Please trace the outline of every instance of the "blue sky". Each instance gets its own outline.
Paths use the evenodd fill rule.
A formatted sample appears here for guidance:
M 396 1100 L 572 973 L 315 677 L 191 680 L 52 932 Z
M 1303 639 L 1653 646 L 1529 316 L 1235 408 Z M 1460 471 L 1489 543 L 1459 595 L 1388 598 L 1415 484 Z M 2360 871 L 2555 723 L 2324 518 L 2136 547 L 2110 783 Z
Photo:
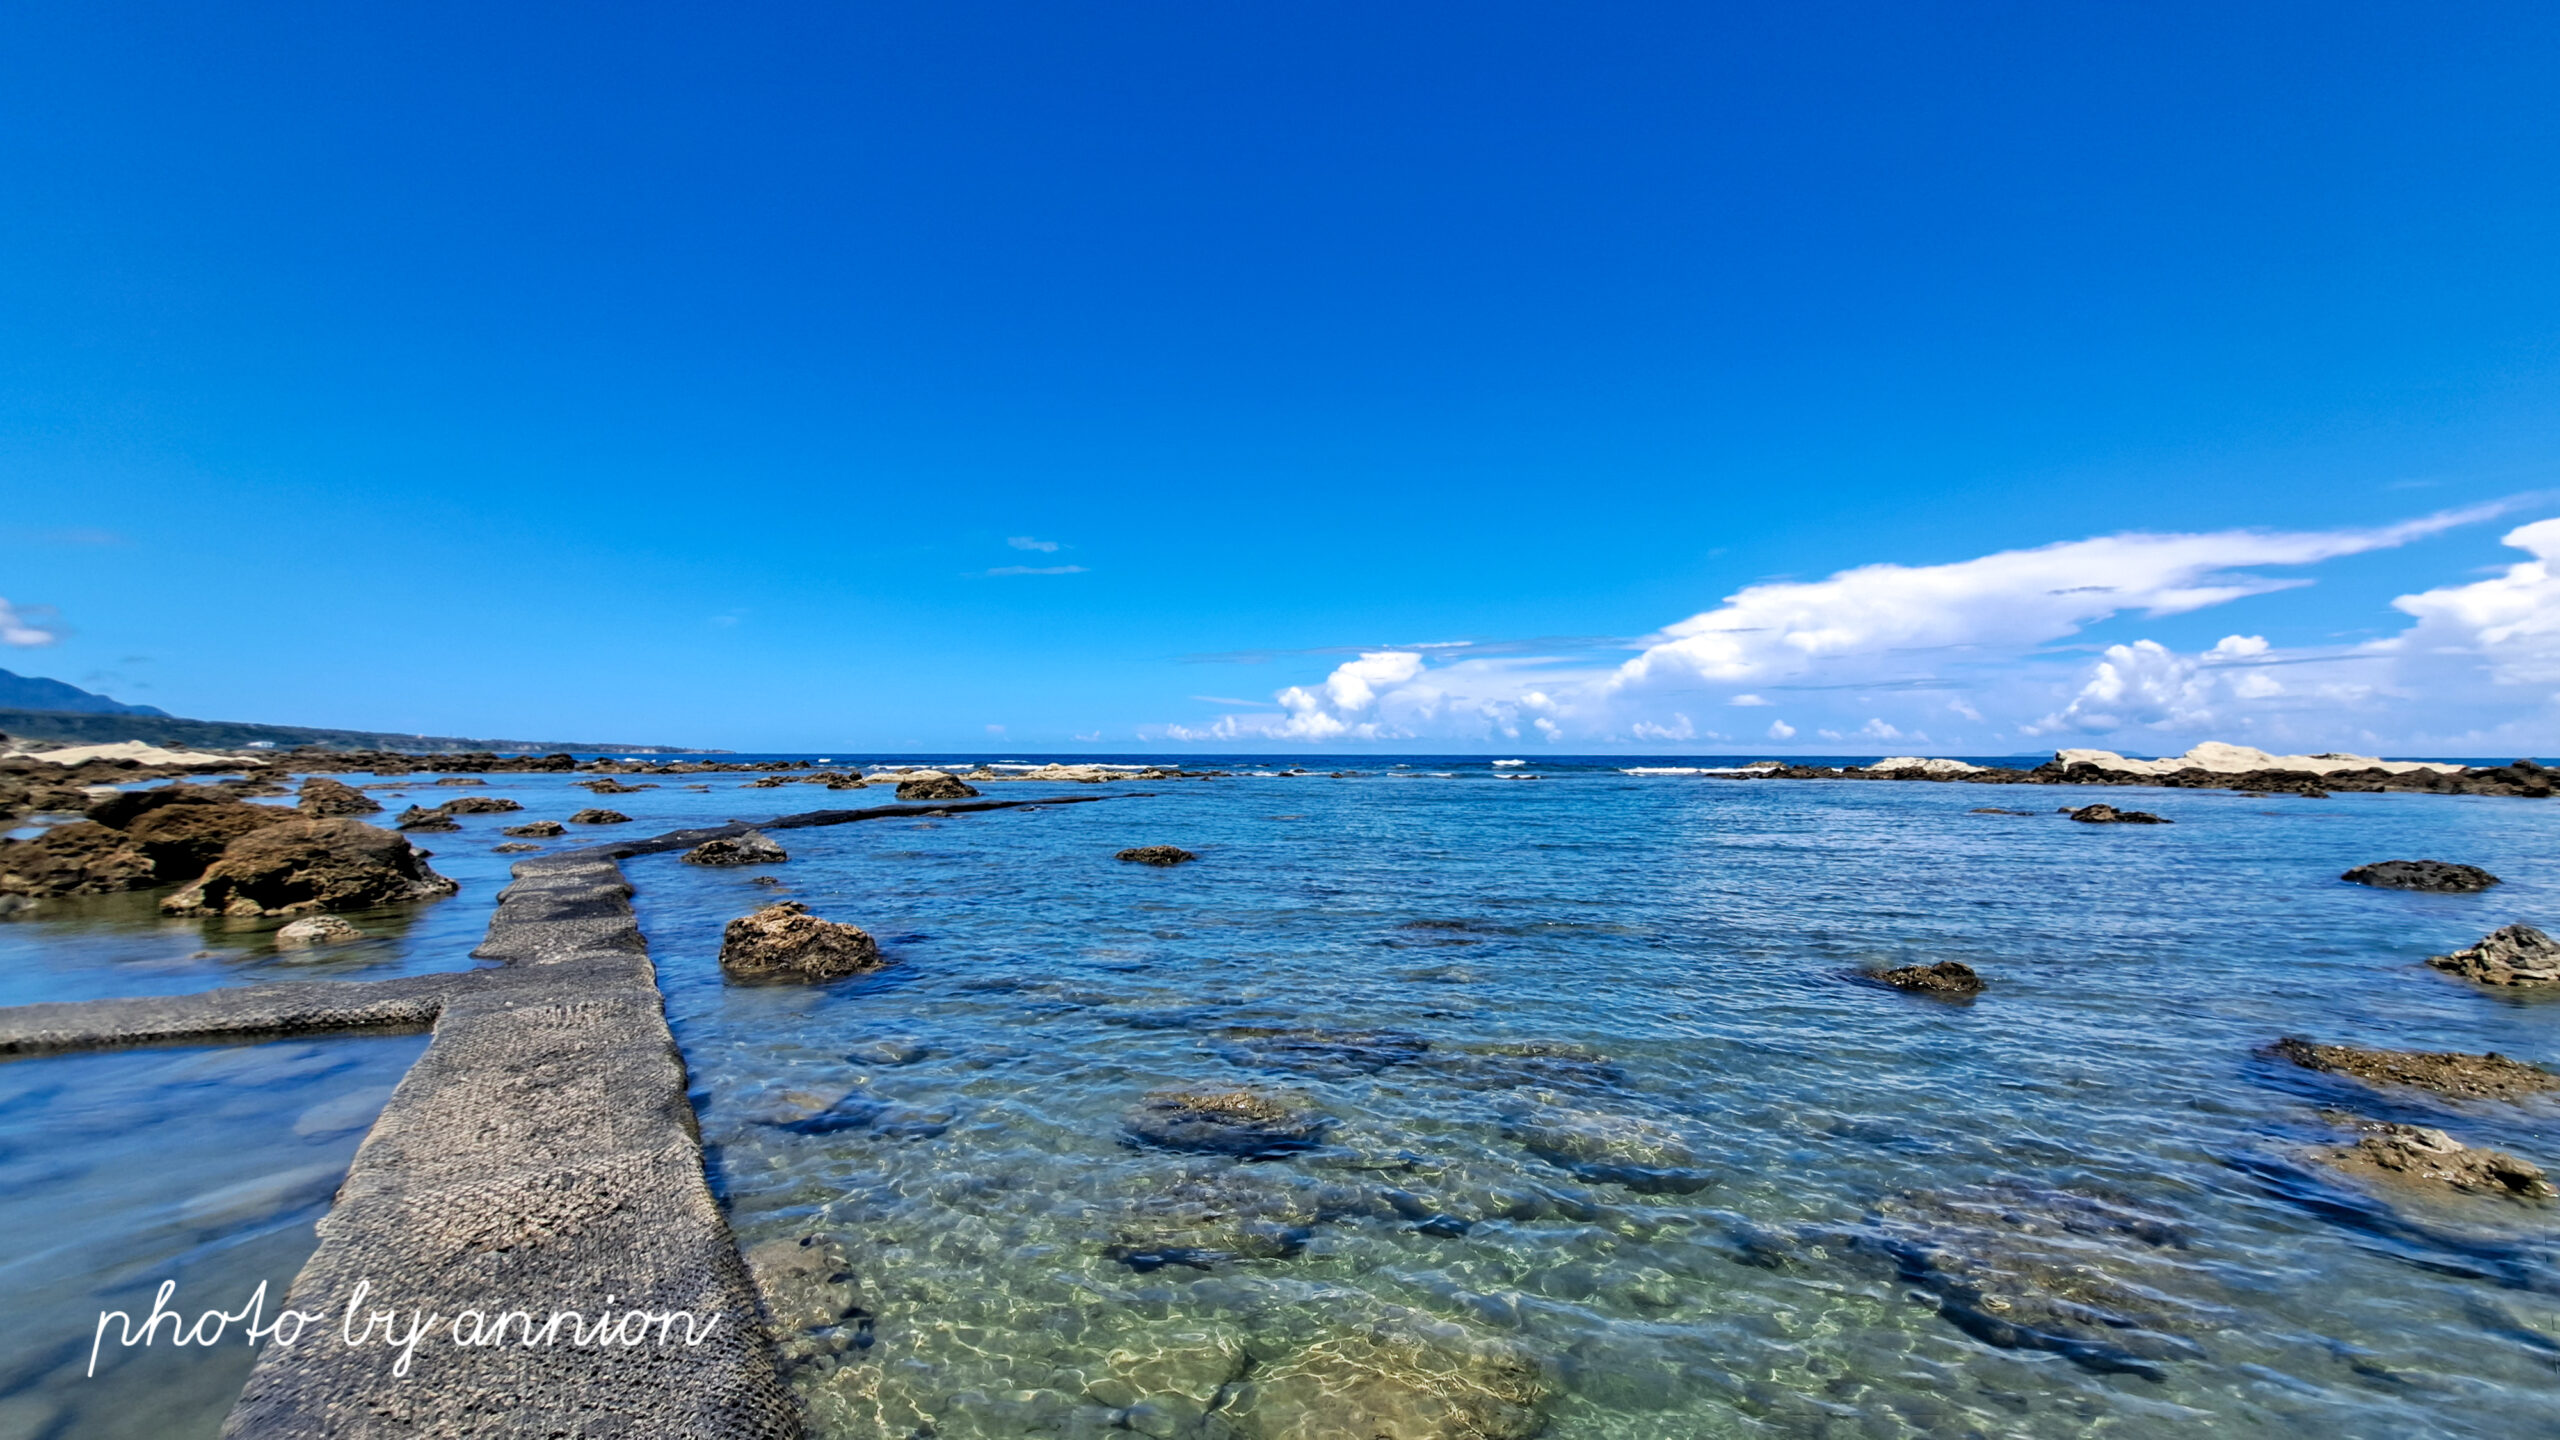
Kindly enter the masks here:
M 2560 13 L 2532 6 L 929 5 L 205 7 L 15 5 L 0 23 L 0 661 L 190 715 L 391 729 L 772 748 L 1350 748 L 2013 753 L 2078 743 L 2154 753 L 2206 738 L 2448 754 L 2559 749 L 2560 601 L 2520 528 L 2560 515 L 2560 111 L 2549 103 Z M 2072 586 L 2005 554 L 2132 533 L 2201 537 L 2055 552 Z

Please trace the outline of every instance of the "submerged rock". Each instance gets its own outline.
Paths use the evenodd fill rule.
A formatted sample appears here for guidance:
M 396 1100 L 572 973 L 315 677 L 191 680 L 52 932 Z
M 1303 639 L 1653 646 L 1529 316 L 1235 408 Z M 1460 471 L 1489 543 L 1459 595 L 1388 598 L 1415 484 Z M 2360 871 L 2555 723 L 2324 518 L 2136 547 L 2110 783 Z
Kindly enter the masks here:
M 535 852 L 540 850 L 541 846 L 519 841 L 511 841 L 492 846 L 492 852 L 502 854 Z
M 561 822 L 552 820 L 536 820 L 519 825 L 503 827 L 501 833 L 509 836 L 543 838 L 555 838 L 567 833 L 565 827 Z
M 296 806 L 306 815 L 315 818 L 339 818 L 378 812 L 383 808 L 377 801 L 344 782 L 320 776 L 312 776 L 303 780 Z
M 1371 1073 L 1417 1060 L 1430 1048 L 1430 1041 L 1408 1032 L 1341 1030 L 1312 1027 L 1270 1027 L 1236 1026 L 1223 1031 L 1223 1048 L 1237 1063 L 1256 1064 L 1335 1078 Z
M 1927 1294 L 1941 1318 L 1975 1339 L 1995 1347 L 2056 1353 L 2093 1373 L 2124 1373 L 2154 1380 L 2164 1378 L 2160 1362 L 2202 1353 L 2182 1332 L 2210 1321 L 2171 1300 L 2159 1288 L 2119 1278 L 2142 1254 L 2123 1245 L 2128 1240 L 2153 1250 L 2184 1247 L 2180 1227 L 2123 1197 L 2007 1182 L 1945 1191 L 1908 1191 L 1885 1202 L 1864 1227 L 1848 1236 L 1852 1252 L 1876 1254 L 1893 1262 L 1898 1280 Z
M 733 979 L 810 983 L 834 980 L 876 969 L 883 964 L 875 939 L 857 926 L 824 920 L 808 913 L 804 904 L 785 900 L 731 921 L 725 929 L 719 960 L 723 971 Z
M 617 811 L 598 808 L 581 809 L 569 817 L 570 823 L 586 825 L 599 825 L 629 823 L 632 817 Z
M 1264 1092 L 1238 1088 L 1230 1091 L 1165 1091 L 1151 1095 L 1124 1115 L 1124 1132 L 1133 1143 L 1163 1149 L 1233 1155 L 1248 1158 L 1273 1158 L 1317 1146 L 1332 1121 L 1294 1100 Z
M 316 915 L 290 922 L 275 932 L 274 945 L 280 951 L 304 949 L 362 938 L 364 932 L 346 920 L 333 915 Z
M 1548 1104 L 1517 1107 L 1504 1116 L 1504 1132 L 1535 1156 L 1590 1182 L 1620 1185 L 1644 1194 L 1691 1194 L 1713 1185 L 1714 1176 L 1698 1168 L 1699 1158 L 1690 1137 L 1667 1123 L 1646 1117 Z
M 1123 862 L 1169 867 L 1192 861 L 1198 858 L 1194 853 L 1171 845 L 1155 845 L 1125 849 L 1117 853 L 1114 858 Z
M 2538 1092 L 2560 1089 L 2560 1075 L 2492 1053 L 2478 1055 L 2455 1052 L 2399 1052 L 2317 1044 L 2301 1037 L 2283 1037 L 2267 1049 L 2269 1054 L 2311 1070 L 2348 1075 L 2369 1082 L 2406 1086 L 2454 1097 L 2472 1099 L 2519 1099 Z
M 2172 822 L 2161 816 L 2148 812 L 2117 809 L 2104 803 L 2097 803 L 2066 811 L 2071 820 L 2084 823 L 2168 824 Z
M 2474 893 L 2502 883 L 2499 877 L 2472 865 L 2434 860 L 2390 860 L 2356 867 L 2340 875 L 2342 880 L 2367 886 L 2444 893 Z
M 1933 964 L 1905 966 L 1875 973 L 1873 978 L 1884 984 L 1907 991 L 1946 997 L 1972 996 L 1982 992 L 1985 983 L 1976 971 L 1959 962 L 1944 961 Z
M 2437 1189 L 2521 1199 L 2551 1198 L 2556 1192 L 2539 1166 L 2505 1152 L 2464 1146 L 2439 1129 L 2373 1121 L 2362 1127 L 2369 1132 L 2353 1146 L 2322 1151 L 2321 1158 L 2340 1170 Z
M 2430 957 L 2428 965 L 2482 984 L 2527 987 L 2560 985 L 2560 944 L 2539 929 L 2516 923 L 2489 934 L 2462 951 Z
M 788 854 L 780 845 L 758 831 L 750 830 L 739 836 L 716 838 L 702 843 L 685 852 L 681 859 L 685 863 L 708 866 L 738 866 L 782 863 L 788 860 Z
M 236 838 L 198 882 L 162 901 L 161 909 L 172 914 L 278 915 L 306 911 L 354 910 L 452 895 L 460 886 L 425 866 L 424 857 L 399 835 L 350 819 L 291 819 Z
M 1143 1274 L 1170 1266 L 1200 1270 L 1236 1260 L 1293 1258 L 1303 1250 L 1324 1212 L 1310 1195 L 1280 1179 L 1268 1178 L 1270 1167 L 1224 1167 L 1198 1169 L 1173 1182 L 1144 1187 L 1110 1223 L 1112 1238 L 1103 1248 L 1104 1256 Z
M 1548 1392 L 1537 1364 L 1516 1349 L 1482 1342 L 1471 1343 L 1453 1331 L 1435 1338 L 1380 1329 L 1323 1340 L 1251 1375 L 1229 1406 L 1236 1432 L 1248 1440 L 1527 1440 L 1545 1430 L 1543 1409 Z
M 846 1246 L 833 1235 L 812 1233 L 762 1242 L 745 1248 L 741 1254 L 757 1290 L 779 1360 L 786 1373 L 817 1361 L 872 1345 L 874 1323 Z
M 903 801 L 943 801 L 973 798 L 981 794 L 978 790 L 956 777 L 944 772 L 926 771 L 901 779 L 896 788 L 896 798 Z

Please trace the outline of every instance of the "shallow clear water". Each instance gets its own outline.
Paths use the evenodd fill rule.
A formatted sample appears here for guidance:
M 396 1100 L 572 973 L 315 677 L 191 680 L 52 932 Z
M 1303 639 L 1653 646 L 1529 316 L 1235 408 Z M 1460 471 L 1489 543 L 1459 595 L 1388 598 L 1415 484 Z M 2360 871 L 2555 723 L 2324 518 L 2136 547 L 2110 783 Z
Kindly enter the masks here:
M 781 889 L 651 856 L 627 864 L 694 1078 L 717 1183 L 749 1248 L 813 1236 L 842 1262 L 847 1313 L 793 1376 L 828 1436 L 1145 1434 L 1646 1437 L 1713 1435 L 2533 1435 L 2560 1428 L 2560 1212 L 2494 1200 L 2386 1201 L 2305 1168 L 2304 1151 L 2344 1136 L 2323 1109 L 2442 1125 L 2463 1139 L 2560 1161 L 2560 1109 L 2391 1097 L 2254 1057 L 2278 1035 L 2560 1060 L 2560 1008 L 2483 995 L 2419 963 L 2511 920 L 2560 921 L 2560 807 L 2397 795 L 2305 800 L 2211 793 L 1575 776 L 1517 783 L 1474 775 L 1161 782 L 1150 798 L 788 833 Z M 721 924 L 778 893 L 874 931 L 895 963 L 878 975 L 815 989 L 727 986 L 714 965 Z M 1133 1144 L 1127 1112 L 1167 1087 L 1258 1088 L 1331 1120 L 1317 1147 L 1244 1161 Z M 2335 880 L 2352 863 L 2399 856 L 2470 860 L 2508 878 L 2485 897 L 2381 893 Z M 1857 983 L 1863 968 L 1962 959 L 1990 979 L 1979 1003 L 1954 1007 Z M 2172 827 L 2090 827 L 2048 812 L 2096 797 L 2168 813 Z M 1170 871 L 1115 863 L 1115 850 L 1180 843 L 1202 859 Z M 2018 1347 L 2011 1323 L 2062 1337 L 2057 1348 Z
M 2276 1035 L 2560 1060 L 2560 1006 L 2483 995 L 2418 963 L 2508 921 L 2560 922 L 2560 809 L 2512 801 L 1632 778 L 1597 769 L 1505 782 L 1481 764 L 1424 763 L 1399 773 L 1093 787 L 990 786 L 995 797 L 1116 795 L 1106 802 L 780 833 L 795 859 L 770 871 L 703 871 L 662 855 L 627 862 L 694 1080 L 717 1183 L 750 1249 L 817 1236 L 851 1279 L 824 1293 L 864 1312 L 795 1346 L 797 1384 L 828 1436 L 1171 1434 L 1300 1437 L 1835 1435 L 2534 1435 L 2560 1433 L 2560 1212 L 2490 1201 L 2388 1202 L 2304 1168 L 2304 1151 L 2343 1137 L 2324 1110 L 2442 1125 L 2464 1140 L 2560 1161 L 2560 1106 L 2446 1105 L 2321 1079 L 2252 1055 Z M 180 1277 L 182 1302 L 288 1282 L 361 1126 L 424 1041 L 404 1036 L 0 1063 L 0 1264 L 18 1299 L 0 1318 L 0 1435 L 211 1435 L 248 1365 L 248 1348 L 140 1355 L 78 1378 L 95 1313 Z M 669 776 L 636 795 L 594 797 L 558 776 L 493 776 L 485 790 L 413 785 L 390 805 L 484 792 L 528 805 L 421 839 L 461 896 L 360 920 L 369 941 L 304 959 L 275 955 L 267 923 L 161 921 L 142 897 L 110 897 L 0 922 L 0 1002 L 175 991 L 297 975 L 363 977 L 465 967 L 505 875 L 499 827 L 606 804 L 636 821 L 544 845 L 890 798 Z M 879 975 L 815 989 L 728 986 L 714 964 L 721 924 L 778 894 L 873 930 L 895 963 Z M 1131 1106 L 1167 1087 L 1259 1089 L 1329 1120 L 1315 1147 L 1260 1161 L 1141 1148 L 1125 1129 Z M 2420 896 L 2338 884 L 2347 865 L 2401 855 L 2475 861 L 2509 880 L 2486 896 Z M 1976 966 L 1993 988 L 1966 1007 L 1857 984 L 1860 969 L 1951 957 Z M 1966 812 L 2101 799 L 2169 813 L 2176 826 L 2132 829 Z M 1113 862 L 1116 849 L 1181 843 L 1203 858 L 1168 872 Z M 2003 1347 L 2003 1322 L 2047 1328 L 2064 1349 Z

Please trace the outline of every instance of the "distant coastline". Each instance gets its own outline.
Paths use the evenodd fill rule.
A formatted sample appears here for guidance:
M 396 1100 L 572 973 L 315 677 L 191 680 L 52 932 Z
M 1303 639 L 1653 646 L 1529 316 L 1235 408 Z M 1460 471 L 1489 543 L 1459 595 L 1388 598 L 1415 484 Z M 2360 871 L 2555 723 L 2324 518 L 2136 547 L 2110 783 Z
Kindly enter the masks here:
M 153 715 L 0 708 L 0 734 L 15 740 L 68 745 L 87 745 L 137 740 L 169 748 L 230 750 L 315 748 L 433 754 L 479 751 L 501 754 L 539 754 L 566 752 L 669 755 L 686 754 L 722 755 L 730 751 L 704 747 L 484 739 L 192 719 Z

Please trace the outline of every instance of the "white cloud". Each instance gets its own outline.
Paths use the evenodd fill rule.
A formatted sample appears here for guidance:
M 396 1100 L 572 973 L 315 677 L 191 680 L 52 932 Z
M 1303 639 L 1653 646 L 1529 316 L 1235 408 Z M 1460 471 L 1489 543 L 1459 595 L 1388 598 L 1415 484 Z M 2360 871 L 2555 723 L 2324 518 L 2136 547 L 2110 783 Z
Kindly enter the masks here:
M 1696 732 L 1688 715 L 1674 712 L 1668 725 L 1638 720 L 1630 728 L 1630 733 L 1638 740 L 1673 741 L 1686 741 L 1696 738 Z
M 991 723 L 984 726 L 985 732 L 992 736 L 1002 736 L 1006 731 L 1006 726 L 1002 724 Z
M 1664 628 L 1658 641 L 1621 667 L 1615 683 L 1630 688 L 1669 682 L 1749 683 L 1801 678 L 1819 670 L 1849 679 L 1925 664 L 1929 651 L 2021 652 L 2127 610 L 2164 617 L 2311 582 L 2241 573 L 2234 567 L 2300 565 L 2406 543 L 2488 514 L 2474 509 L 2379 528 L 2310 532 L 2227 531 L 2195 534 L 2127 533 L 2011 551 L 1938 566 L 1866 565 L 1814 582 L 1777 582 L 1745 587 L 1721 606 Z
M 992 568 L 982 573 L 991 577 L 1016 576 L 1042 576 L 1086 573 L 1086 567 L 1075 565 L 1040 567 L 1014 565 Z
M 1224 716 L 1203 727 L 1161 727 L 1167 739 L 1378 741 L 1425 738 L 1498 742 L 1535 736 L 1600 745 L 1694 741 L 1696 703 L 1798 711 L 1767 726 L 1768 740 L 1959 747 L 1965 738 L 1931 739 L 1926 725 L 1949 717 L 2021 737 L 2053 733 L 2153 754 L 2212 737 L 2321 750 L 2395 745 L 2401 753 L 2488 754 L 2490 749 L 2550 750 L 2560 673 L 2560 518 L 2517 527 L 2504 539 L 2531 557 L 2490 577 L 2402 596 L 2392 603 L 2412 621 L 2401 634 L 2369 643 L 2285 648 L 2244 632 L 2190 654 L 2148 637 L 2110 645 L 2076 662 L 2047 647 L 2096 622 L 2126 613 L 2172 616 L 2311 582 L 2241 568 L 2296 566 L 2406 543 L 2492 512 L 2476 509 L 2371 529 L 2301 532 L 2130 533 L 1999 553 L 1939 566 L 1866 565 L 1816 581 L 1757 584 L 1649 639 L 1622 665 L 1581 654 L 1523 655 L 1511 646 L 1403 646 L 1365 651 L 1318 680 L 1277 690 L 1268 710 Z
M 53 644 L 60 638 L 59 627 L 50 628 L 49 611 L 15 608 L 5 599 L 0 599 L 0 643 L 18 647 L 38 647 Z
M 1006 543 L 1011 547 L 1020 550 L 1053 553 L 1062 548 L 1059 542 L 1038 539 L 1028 536 L 1014 536 L 1008 538 Z
M 1088 732 L 1077 732 L 1072 736 L 1076 741 L 1089 743 L 1101 741 L 1104 737 L 1104 732 L 1099 730 Z

